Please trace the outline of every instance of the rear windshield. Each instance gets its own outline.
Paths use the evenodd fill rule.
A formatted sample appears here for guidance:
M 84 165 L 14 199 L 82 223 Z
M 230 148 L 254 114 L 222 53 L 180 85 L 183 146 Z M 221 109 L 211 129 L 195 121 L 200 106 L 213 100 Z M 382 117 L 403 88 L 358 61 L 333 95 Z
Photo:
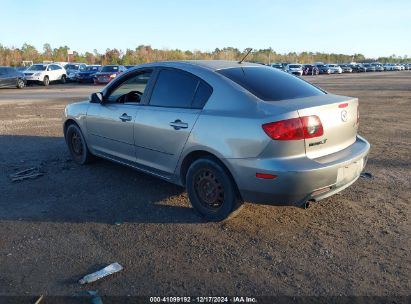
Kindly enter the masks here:
M 275 101 L 299 98 L 322 95 L 325 94 L 324 92 L 305 81 L 299 78 L 276 69 L 261 67 L 238 67 L 216 71 L 218 72 L 241 86 L 259 98 L 266 101 Z
M 100 67 L 98 66 L 87 66 L 85 69 L 85 71 L 98 71 Z
M 119 71 L 119 67 L 117 66 L 104 66 L 101 71 L 102 72 L 117 72 Z

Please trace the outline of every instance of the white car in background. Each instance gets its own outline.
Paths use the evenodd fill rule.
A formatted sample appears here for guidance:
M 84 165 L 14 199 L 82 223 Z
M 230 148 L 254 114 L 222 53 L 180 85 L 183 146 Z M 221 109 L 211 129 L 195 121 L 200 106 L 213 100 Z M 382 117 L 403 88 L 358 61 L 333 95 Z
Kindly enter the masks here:
M 34 64 L 24 71 L 24 74 L 28 83 L 36 82 L 41 83 L 45 86 L 47 86 L 53 81 L 59 81 L 62 83 L 66 83 L 67 76 L 67 72 L 61 65 L 53 63 L 47 63 L 45 64 Z
M 343 70 L 342 69 L 339 65 L 335 64 L 328 64 L 328 66 L 332 74 L 335 73 L 342 74 Z
M 300 76 L 304 75 L 303 74 L 303 65 L 299 64 L 289 64 L 285 67 L 284 71 L 288 72 L 288 73 Z
M 405 68 L 403 64 L 394 64 L 400 68 L 400 70 L 405 70 Z

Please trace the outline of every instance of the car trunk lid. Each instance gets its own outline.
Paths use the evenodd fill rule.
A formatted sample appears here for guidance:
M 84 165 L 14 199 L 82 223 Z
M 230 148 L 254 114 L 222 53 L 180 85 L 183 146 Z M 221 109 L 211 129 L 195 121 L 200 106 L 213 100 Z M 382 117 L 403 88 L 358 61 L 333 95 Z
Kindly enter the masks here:
M 358 99 L 356 98 L 327 94 L 325 95 L 303 98 L 281 101 L 275 104 L 288 109 L 297 111 L 300 117 L 315 115 L 320 118 L 324 131 L 322 136 L 311 138 L 305 138 L 305 144 L 306 156 L 313 159 L 340 151 L 354 143 L 356 139 L 358 128 Z

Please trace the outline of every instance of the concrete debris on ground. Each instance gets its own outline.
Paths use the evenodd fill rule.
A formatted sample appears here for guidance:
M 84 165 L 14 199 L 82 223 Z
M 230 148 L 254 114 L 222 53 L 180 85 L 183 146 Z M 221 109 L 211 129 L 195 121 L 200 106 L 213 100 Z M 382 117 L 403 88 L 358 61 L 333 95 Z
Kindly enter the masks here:
M 121 271 L 123 268 L 119 263 L 115 262 L 115 263 L 109 265 L 100 270 L 85 276 L 81 279 L 79 281 L 80 284 L 84 284 L 93 282 L 98 280 L 102 278 L 117 272 Z
M 369 179 L 373 178 L 372 174 L 368 172 L 362 172 L 360 175 L 360 177 Z
M 39 167 L 34 167 L 20 171 L 17 172 L 10 175 L 10 178 L 12 182 L 21 181 L 27 179 L 33 179 L 44 175 L 44 173 L 42 173 Z

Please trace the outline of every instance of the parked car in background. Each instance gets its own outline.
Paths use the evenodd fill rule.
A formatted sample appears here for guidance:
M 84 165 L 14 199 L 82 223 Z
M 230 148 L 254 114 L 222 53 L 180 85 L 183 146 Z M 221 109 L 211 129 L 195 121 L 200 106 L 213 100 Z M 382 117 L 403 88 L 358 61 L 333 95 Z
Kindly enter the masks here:
M 97 84 L 106 84 L 108 83 L 119 75 L 127 70 L 124 66 L 120 65 L 107 65 L 102 67 L 100 71 L 95 74 L 94 83 Z
M 381 63 L 371 63 L 371 64 L 375 69 L 375 71 L 380 72 L 384 71 L 384 68 Z
M 325 64 L 316 64 L 315 66 L 318 68 L 319 72 L 319 74 L 330 74 L 331 72 L 330 68 Z
M 300 76 L 304 75 L 303 74 L 303 66 L 300 64 L 289 64 L 285 67 L 284 71 L 288 72 L 288 73 Z
M 404 64 L 405 71 L 406 70 L 411 70 L 411 64 L 409 63 L 408 63 Z
M 369 63 L 364 63 L 363 65 L 365 68 L 367 73 L 368 72 L 375 72 L 376 70 L 374 66 Z
M 54 63 L 49 64 L 34 64 L 24 71 L 25 76 L 28 84 L 35 82 L 41 83 L 45 86 L 49 86 L 50 82 L 56 81 L 60 81 L 62 83 L 66 83 L 67 76 L 67 72 L 63 67 Z
M 303 66 L 303 74 L 306 75 L 319 75 L 319 70 L 315 65 L 307 64 Z
M 353 71 L 354 72 L 358 72 L 356 73 L 362 72 L 366 72 L 366 68 L 361 64 L 352 64 L 350 65 Z
M 276 68 L 282 70 L 284 70 L 284 66 L 280 63 L 275 63 L 271 64 L 271 67 Z
M 82 63 L 69 63 L 64 66 L 67 72 L 67 80 L 72 81 L 77 81 L 77 74 L 82 71 L 84 71 L 87 66 L 86 64 Z
M 391 63 L 386 64 L 384 66 L 385 70 L 390 71 L 401 71 L 401 67 Z
M 386 64 L 383 64 L 383 67 L 385 71 L 392 71 L 392 64 L 388 63 L 384 63 Z
M 195 210 L 208 220 L 219 221 L 224 219 L 241 206 L 243 201 L 284 204 L 307 207 L 309 202 L 323 199 L 341 191 L 354 183 L 365 166 L 370 146 L 366 140 L 358 135 L 359 117 L 359 104 L 357 98 L 329 94 L 303 80 L 273 68 L 245 62 L 204 60 L 195 62 L 155 62 L 139 66 L 117 77 L 100 92 L 92 94 L 89 100 L 68 105 L 64 111 L 64 134 L 68 149 L 74 161 L 84 165 L 95 155 L 126 165 L 187 188 L 189 198 Z
M 20 89 L 25 88 L 23 87 L 27 84 L 26 83 L 25 75 L 21 72 L 12 67 L 8 67 L 0 66 L 0 87 L 16 87 Z
M 395 65 L 401 68 L 399 69 L 401 70 L 405 70 L 405 68 L 403 64 L 398 64 L 400 63 L 396 64 Z
M 335 64 L 328 64 L 328 66 L 330 70 L 331 74 L 342 74 L 342 69 L 339 65 Z
M 76 81 L 80 83 L 84 83 L 89 82 L 94 83 L 95 76 L 101 69 L 101 65 L 89 65 L 83 70 L 78 72 L 77 74 Z
M 348 64 L 341 64 L 339 65 L 341 68 L 343 73 L 352 73 L 353 71 L 352 67 Z

